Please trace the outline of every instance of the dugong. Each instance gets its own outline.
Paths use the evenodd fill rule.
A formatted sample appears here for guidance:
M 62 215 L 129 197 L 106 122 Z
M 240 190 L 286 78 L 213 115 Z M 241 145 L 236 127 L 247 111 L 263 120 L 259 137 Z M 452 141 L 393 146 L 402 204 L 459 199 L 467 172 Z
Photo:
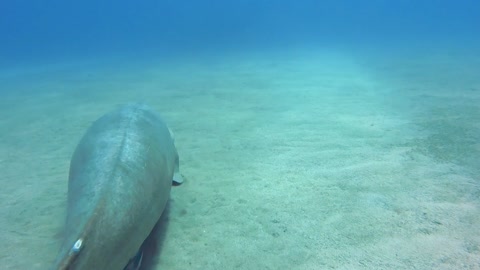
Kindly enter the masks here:
M 86 269 L 117 270 L 138 268 L 142 257 L 141 246 L 159 219 L 168 201 L 172 184 L 179 184 L 184 182 L 179 173 L 179 158 L 174 143 L 173 135 L 165 123 L 151 108 L 143 104 L 127 104 L 97 119 L 88 129 L 76 148 L 71 160 L 69 174 L 67 212 L 64 240 L 53 269 Z

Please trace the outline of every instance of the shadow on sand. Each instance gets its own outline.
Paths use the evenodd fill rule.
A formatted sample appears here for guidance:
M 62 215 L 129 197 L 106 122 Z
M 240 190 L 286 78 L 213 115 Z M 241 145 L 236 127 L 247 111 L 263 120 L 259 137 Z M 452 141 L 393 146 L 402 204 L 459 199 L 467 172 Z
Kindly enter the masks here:
M 162 247 L 165 237 L 167 229 L 170 210 L 170 200 L 166 205 L 165 209 L 160 218 L 154 227 L 151 232 L 142 245 L 143 255 L 142 263 L 139 270 L 153 270 L 158 262 L 158 257 L 161 252 Z

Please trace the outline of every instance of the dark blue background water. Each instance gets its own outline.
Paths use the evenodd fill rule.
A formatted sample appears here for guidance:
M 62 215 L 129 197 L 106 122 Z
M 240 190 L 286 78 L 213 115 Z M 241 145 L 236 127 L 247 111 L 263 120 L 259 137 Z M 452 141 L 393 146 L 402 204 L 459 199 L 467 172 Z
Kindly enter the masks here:
M 141 1 L 109 0 L 105 1 L 79 0 L 15 0 L 0 2 L 0 60 L 4 64 L 12 61 L 58 57 L 78 57 L 112 53 L 153 51 L 166 53 L 199 52 L 205 50 L 216 50 L 266 47 L 270 48 L 306 44 L 326 44 L 369 45 L 438 41 L 468 43 L 480 35 L 480 1 L 470 0 L 449 1 L 441 0 L 424 1 L 420 0 L 321 1 L 317 0 L 284 1 L 250 0 L 237 1 L 219 0 L 146 0 Z

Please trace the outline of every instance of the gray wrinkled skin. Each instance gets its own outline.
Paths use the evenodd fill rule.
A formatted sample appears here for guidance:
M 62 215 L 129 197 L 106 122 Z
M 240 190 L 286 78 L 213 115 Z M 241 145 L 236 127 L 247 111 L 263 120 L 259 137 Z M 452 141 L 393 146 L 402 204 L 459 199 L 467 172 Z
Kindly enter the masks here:
M 178 170 L 178 156 L 171 133 L 165 123 L 146 105 L 133 104 L 124 106 L 102 117 L 93 123 L 81 140 L 71 160 L 68 190 L 68 207 L 65 238 L 55 265 L 54 269 L 83 269 L 122 270 L 136 253 L 160 217 L 168 200 L 174 175 Z M 82 242 L 79 249 L 72 248 L 79 238 Z

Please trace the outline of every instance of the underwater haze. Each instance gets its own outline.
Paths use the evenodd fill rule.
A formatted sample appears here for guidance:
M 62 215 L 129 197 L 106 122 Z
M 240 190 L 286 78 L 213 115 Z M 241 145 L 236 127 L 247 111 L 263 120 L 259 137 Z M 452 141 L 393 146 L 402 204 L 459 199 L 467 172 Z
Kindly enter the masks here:
M 463 0 L 454 2 L 445 0 L 431 1 L 385 1 L 381 0 L 363 1 L 316 1 L 312 0 L 292 1 L 222 1 L 218 0 L 196 1 L 147 0 L 138 2 L 124 1 L 35 1 L 22 0 L 18 1 L 2 1 L 0 8 L 1 58 L 9 60 L 47 59 L 53 57 L 97 57 L 104 54 L 128 52 L 136 54 L 140 52 L 182 53 L 187 50 L 194 53 L 200 50 L 221 51 L 233 48 L 238 49 L 261 47 L 285 47 L 304 43 L 316 45 L 322 44 L 354 46 L 359 43 L 368 46 L 376 46 L 386 44 L 415 44 L 419 42 L 472 42 L 477 40 L 480 22 L 478 1 Z
M 480 1 L 468 0 L 399 0 L 341 1 L 229 0 L 59 1 L 16 0 L 0 2 L 0 243 L 0 264 L 2 269 L 51 269 L 64 239 L 70 159 L 83 134 L 96 119 L 125 103 L 146 103 L 161 115 L 174 135 L 184 183 L 171 189 L 169 205 L 144 244 L 142 269 L 288 269 L 297 270 L 344 269 L 480 269 Z M 89 256 L 87 244 L 77 256 Z M 106 259 L 114 259 L 111 251 L 104 251 Z M 113 238 L 129 239 L 112 231 Z

